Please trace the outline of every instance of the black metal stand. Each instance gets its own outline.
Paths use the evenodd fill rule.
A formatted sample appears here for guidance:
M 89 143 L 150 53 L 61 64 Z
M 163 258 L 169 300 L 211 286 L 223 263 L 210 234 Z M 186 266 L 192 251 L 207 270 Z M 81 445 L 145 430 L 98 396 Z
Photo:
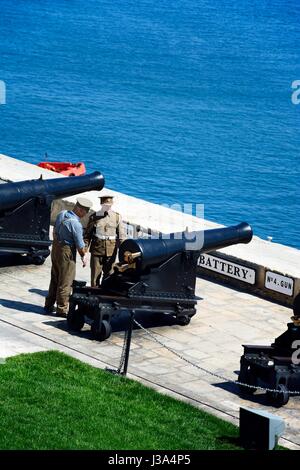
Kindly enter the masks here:
M 131 341 L 133 326 L 134 315 L 134 311 L 131 311 L 130 316 L 129 326 L 127 334 L 127 339 L 125 348 L 125 352 L 124 363 L 123 372 L 119 372 L 123 375 L 126 376 L 127 372 L 129 357 L 130 351 Z
M 128 329 L 125 333 L 123 348 L 121 357 L 120 364 L 117 370 L 115 369 L 106 368 L 107 371 L 114 374 L 119 375 L 126 376 L 128 367 L 129 358 L 131 342 L 133 326 L 134 322 L 134 310 L 131 310 L 130 313 Z

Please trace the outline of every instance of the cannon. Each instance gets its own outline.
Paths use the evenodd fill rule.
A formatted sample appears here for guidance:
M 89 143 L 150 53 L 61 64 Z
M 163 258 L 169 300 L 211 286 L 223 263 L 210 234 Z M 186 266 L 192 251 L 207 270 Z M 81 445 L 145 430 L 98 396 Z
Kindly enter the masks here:
M 172 315 L 180 325 L 187 325 L 196 312 L 196 304 L 198 299 L 195 295 L 196 273 L 198 259 L 201 253 L 213 250 L 237 243 L 248 243 L 252 237 L 252 229 L 248 224 L 242 223 L 236 226 L 199 232 L 163 234 L 158 239 L 127 239 L 119 247 L 119 262 L 114 268 L 114 272 L 103 280 L 100 287 L 88 287 L 85 282 L 74 281 L 67 319 L 68 326 L 71 330 L 80 331 L 86 323 L 90 323 L 93 336 L 100 341 L 107 339 L 112 332 L 111 321 L 112 317 L 124 311 L 145 314 L 155 313 Z
M 240 360 L 240 370 L 238 380 L 240 383 L 240 390 L 242 395 L 254 394 L 257 387 L 262 387 L 267 389 L 266 394 L 267 401 L 272 405 L 276 407 L 281 407 L 288 403 L 290 396 L 295 396 L 300 394 L 300 296 L 297 296 L 294 302 L 293 310 L 294 314 L 291 318 L 292 322 L 287 323 L 287 329 L 284 333 L 277 337 L 271 345 L 243 345 L 244 352 Z M 246 386 L 251 384 L 251 388 Z
M 59 178 L 44 180 L 42 178 L 35 180 L 30 180 L 13 183 L 0 184 L 0 252 L 5 253 L 11 253 L 26 254 L 30 262 L 37 264 L 42 264 L 50 253 L 49 248 L 51 244 L 49 237 L 49 232 L 51 209 L 51 204 L 54 199 L 65 197 L 92 190 L 101 190 L 104 185 L 104 178 L 100 172 L 95 172 L 89 175 L 81 176 L 74 178 Z

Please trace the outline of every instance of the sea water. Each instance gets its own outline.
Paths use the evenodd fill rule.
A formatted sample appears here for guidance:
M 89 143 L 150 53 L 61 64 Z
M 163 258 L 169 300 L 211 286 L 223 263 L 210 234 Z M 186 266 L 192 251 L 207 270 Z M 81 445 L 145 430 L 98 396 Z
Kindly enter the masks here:
M 256 235 L 299 248 L 300 217 L 299 212 L 300 105 L 292 94 L 297 92 L 297 82 L 300 78 L 300 0 L 135 0 L 0 0 L 0 80 L 6 91 L 6 104 L 0 101 L 0 152 L 33 163 L 43 162 L 46 151 L 49 160 L 85 162 L 88 171 L 99 170 L 104 174 L 109 188 L 158 203 L 173 204 L 205 204 L 205 218 L 227 225 L 245 220 L 251 224 Z

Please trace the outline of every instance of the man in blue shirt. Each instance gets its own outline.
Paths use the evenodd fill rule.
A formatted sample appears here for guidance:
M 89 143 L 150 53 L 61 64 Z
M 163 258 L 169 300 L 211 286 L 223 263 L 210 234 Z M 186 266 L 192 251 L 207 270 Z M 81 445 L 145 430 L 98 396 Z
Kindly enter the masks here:
M 76 268 L 76 251 L 81 257 L 84 268 L 86 265 L 86 253 L 85 244 L 83 238 L 83 228 L 80 219 L 84 217 L 92 206 L 92 202 L 88 198 L 79 197 L 73 211 L 63 211 L 58 214 L 54 227 L 53 234 L 53 242 L 51 256 L 52 265 L 51 272 L 51 278 L 48 295 L 47 295 L 44 309 L 46 313 L 53 313 L 56 302 L 56 314 L 63 317 L 67 317 L 68 305 L 72 284 L 75 278 Z

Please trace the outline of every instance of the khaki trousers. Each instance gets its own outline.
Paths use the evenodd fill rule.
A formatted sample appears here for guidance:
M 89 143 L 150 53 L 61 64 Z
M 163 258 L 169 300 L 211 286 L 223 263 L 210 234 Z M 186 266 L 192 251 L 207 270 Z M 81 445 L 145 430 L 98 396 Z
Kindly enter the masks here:
M 100 285 L 100 283 L 102 272 L 103 274 L 103 278 L 107 277 L 113 271 L 113 267 L 115 260 L 116 256 L 106 257 L 108 256 L 95 255 L 91 254 L 90 262 L 91 274 L 91 285 L 92 287 L 96 287 Z
M 56 302 L 58 313 L 67 313 L 72 284 L 75 278 L 76 266 L 76 248 L 65 245 L 61 245 L 58 241 L 54 241 L 52 248 L 51 258 L 52 262 L 51 274 L 51 278 L 48 295 L 45 302 L 45 307 L 52 308 Z

